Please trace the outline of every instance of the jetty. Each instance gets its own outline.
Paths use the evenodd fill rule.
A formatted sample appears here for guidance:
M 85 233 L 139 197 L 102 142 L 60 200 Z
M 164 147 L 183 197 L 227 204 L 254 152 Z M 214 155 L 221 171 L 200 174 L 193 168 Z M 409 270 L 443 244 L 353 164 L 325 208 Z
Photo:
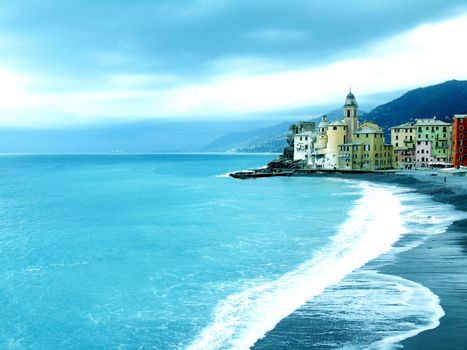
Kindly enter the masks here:
M 318 174 L 372 174 L 393 173 L 397 171 L 396 169 L 386 170 L 368 170 L 334 169 L 281 169 L 275 168 L 273 169 L 268 168 L 262 169 L 245 170 L 233 172 L 229 174 L 232 177 L 238 179 L 251 179 L 271 177 L 282 176 L 308 176 Z

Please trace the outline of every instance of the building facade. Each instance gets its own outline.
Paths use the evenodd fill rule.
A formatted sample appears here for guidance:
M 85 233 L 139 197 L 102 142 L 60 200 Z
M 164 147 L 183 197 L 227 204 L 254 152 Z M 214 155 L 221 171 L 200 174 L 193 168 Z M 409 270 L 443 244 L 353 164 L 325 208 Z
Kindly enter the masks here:
M 367 170 L 371 171 L 389 169 L 393 167 L 393 161 L 392 146 L 385 143 L 383 130 L 377 124 L 368 122 L 363 124 L 353 133 L 352 142 L 339 145 L 339 161 L 338 168 L 349 170 Z
M 411 169 L 415 168 L 416 162 L 415 144 L 416 142 L 416 130 L 415 123 L 411 122 L 411 123 L 402 124 L 391 128 L 391 144 L 393 147 L 393 167 L 401 169 Z
M 449 164 L 451 160 L 451 132 L 451 124 L 438 120 L 435 118 L 430 118 L 428 119 L 417 119 L 415 124 L 416 130 L 416 141 L 415 145 L 416 165 L 417 168 L 421 168 L 435 166 L 445 166 Z
M 310 131 L 306 131 L 294 135 L 294 160 L 306 160 L 313 146 L 314 133 Z
M 452 129 L 452 165 L 455 167 L 463 166 L 467 166 L 467 114 L 457 114 L 459 115 L 454 115 Z
M 361 170 L 375 170 L 388 169 L 392 167 L 392 146 L 384 143 L 384 131 L 377 125 L 369 122 L 359 125 L 358 114 L 358 104 L 353 94 L 350 90 L 346 97 L 343 109 L 343 119 L 329 123 L 326 116 L 322 117 L 317 130 L 311 131 L 301 131 L 294 135 L 294 160 L 306 160 L 308 167 L 314 168 Z

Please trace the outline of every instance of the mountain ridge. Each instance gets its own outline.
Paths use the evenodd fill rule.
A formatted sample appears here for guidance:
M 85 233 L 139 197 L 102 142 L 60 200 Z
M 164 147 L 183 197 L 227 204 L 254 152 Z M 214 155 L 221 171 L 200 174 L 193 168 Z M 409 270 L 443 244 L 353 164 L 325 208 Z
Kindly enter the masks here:
M 392 101 L 380 105 L 367 113 L 359 111 L 361 121 L 371 121 L 377 123 L 384 128 L 387 139 L 391 127 L 420 118 L 429 118 L 436 117 L 441 120 L 451 122 L 453 114 L 467 113 L 467 81 L 457 80 L 450 80 L 443 83 L 418 88 L 408 91 Z M 271 127 L 257 129 L 246 132 L 229 133 L 217 139 L 202 149 L 204 151 L 229 152 L 281 152 L 286 145 L 286 136 L 289 125 L 293 122 L 284 122 Z M 342 119 L 342 109 L 338 108 L 326 114 L 330 121 Z M 319 117 L 311 120 L 318 121 Z

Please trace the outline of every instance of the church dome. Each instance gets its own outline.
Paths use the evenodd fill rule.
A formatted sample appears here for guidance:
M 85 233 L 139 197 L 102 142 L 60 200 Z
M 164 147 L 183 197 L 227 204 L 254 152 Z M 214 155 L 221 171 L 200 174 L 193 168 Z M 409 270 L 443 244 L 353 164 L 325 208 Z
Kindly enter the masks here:
M 351 91 L 350 90 L 346 97 L 345 104 L 346 105 L 357 105 L 357 103 L 355 97 Z
M 321 120 L 318 126 L 320 128 L 327 128 L 329 124 L 328 120 L 326 115 L 324 115 Z

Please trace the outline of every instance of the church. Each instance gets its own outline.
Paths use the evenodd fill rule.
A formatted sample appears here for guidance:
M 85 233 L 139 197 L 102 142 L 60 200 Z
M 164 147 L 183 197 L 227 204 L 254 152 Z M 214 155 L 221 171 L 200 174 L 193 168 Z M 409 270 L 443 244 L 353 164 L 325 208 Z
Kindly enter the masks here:
M 294 135 L 294 160 L 306 160 L 306 167 L 313 169 L 371 170 L 392 169 L 392 146 L 385 143 L 383 129 L 374 123 L 370 122 L 359 123 L 358 110 L 358 104 L 353 93 L 350 90 L 346 97 L 343 109 L 343 119 L 329 122 L 327 116 L 322 117 L 317 129 L 298 133 Z

